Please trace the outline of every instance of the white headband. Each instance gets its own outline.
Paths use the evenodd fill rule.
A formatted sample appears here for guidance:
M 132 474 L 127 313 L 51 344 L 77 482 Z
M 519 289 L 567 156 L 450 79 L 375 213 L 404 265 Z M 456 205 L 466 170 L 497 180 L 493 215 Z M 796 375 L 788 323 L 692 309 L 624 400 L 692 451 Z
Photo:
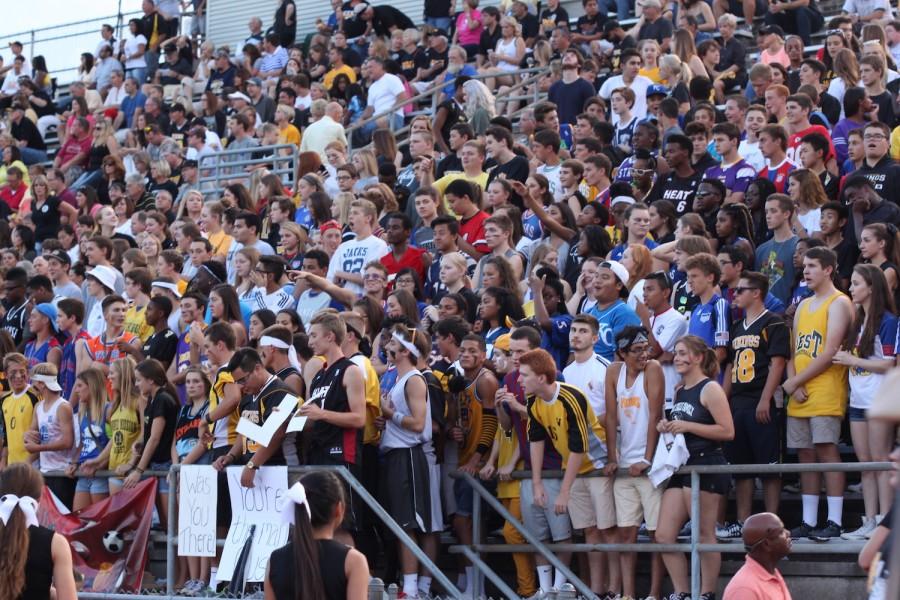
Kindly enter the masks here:
M 396 340 L 414 356 L 417 358 L 421 358 L 421 354 L 413 343 L 406 340 L 396 332 L 392 332 L 392 339 Z
M 268 346 L 284 350 L 288 350 L 288 358 L 290 363 L 298 372 L 302 373 L 302 367 L 299 361 L 296 350 L 292 344 L 289 344 L 278 338 L 270 336 L 262 336 L 258 342 L 258 346 Z
M 290 503 L 286 503 L 282 511 L 282 515 L 284 522 L 294 525 L 294 505 L 301 505 L 305 507 L 308 514 L 311 520 L 311 510 L 308 504 L 304 486 L 299 481 L 288 489 L 286 496 Z
M 150 287 L 157 287 L 169 290 L 176 296 L 180 299 L 182 296 L 177 285 L 173 283 L 164 281 L 153 281 Z
M 35 374 L 31 376 L 32 382 L 41 382 L 45 384 L 50 390 L 55 391 L 61 391 L 57 378 L 50 375 Z
M 13 494 L 8 494 L 0 498 L 0 519 L 6 527 L 14 509 L 18 507 L 23 513 L 28 527 L 37 527 L 39 524 L 36 511 L 37 511 L 38 503 L 35 499 L 27 496 L 21 498 Z

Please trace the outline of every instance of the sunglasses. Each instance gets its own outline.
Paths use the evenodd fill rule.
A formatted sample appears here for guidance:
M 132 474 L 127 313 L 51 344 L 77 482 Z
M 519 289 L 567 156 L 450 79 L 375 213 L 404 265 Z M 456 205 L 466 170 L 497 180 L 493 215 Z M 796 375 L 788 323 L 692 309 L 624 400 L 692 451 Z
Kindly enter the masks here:
M 755 290 L 759 290 L 759 288 L 755 287 L 749 287 L 751 286 L 745 287 L 740 286 L 735 288 L 735 295 L 739 295 L 747 291 Z

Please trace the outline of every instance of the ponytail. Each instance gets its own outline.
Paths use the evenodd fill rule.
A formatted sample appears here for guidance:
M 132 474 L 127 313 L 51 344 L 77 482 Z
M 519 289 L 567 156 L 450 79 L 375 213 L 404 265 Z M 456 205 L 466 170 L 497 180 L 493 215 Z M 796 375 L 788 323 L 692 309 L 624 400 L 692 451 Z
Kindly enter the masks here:
M 26 521 L 26 516 L 20 508 L 13 508 L 8 520 L 5 524 L 0 520 L 0 561 L 0 570 L 4 575 L 0 580 L 0 598 L 18 598 L 25 587 L 25 569 L 30 542 L 29 526 Z M 7 467 L 0 475 L 0 497 L 10 494 L 23 498 L 29 497 L 39 501 L 44 483 L 40 472 L 25 463 L 15 463 Z
M 710 379 L 715 379 L 719 372 L 719 362 L 714 349 L 710 348 L 706 342 L 701 338 L 695 335 L 687 335 L 677 341 L 676 346 L 681 343 L 693 356 L 701 356 L 700 370 Z

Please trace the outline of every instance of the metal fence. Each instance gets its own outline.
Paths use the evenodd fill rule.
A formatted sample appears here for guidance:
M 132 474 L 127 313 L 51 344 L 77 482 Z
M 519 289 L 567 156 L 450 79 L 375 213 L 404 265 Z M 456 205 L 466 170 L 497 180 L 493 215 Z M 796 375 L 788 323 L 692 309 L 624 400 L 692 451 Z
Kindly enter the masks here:
M 700 599 L 700 553 L 707 552 L 743 554 L 747 551 L 742 543 L 701 543 L 699 539 L 699 526 L 691 526 L 691 540 L 685 543 L 663 544 L 654 542 L 597 544 L 546 544 L 537 539 L 476 479 L 469 474 L 457 473 L 453 477 L 464 478 L 476 492 L 473 510 L 473 546 L 452 545 L 450 552 L 464 555 L 472 561 L 477 580 L 479 571 L 496 584 L 499 577 L 487 564 L 480 555 L 515 552 L 541 554 L 557 569 L 562 565 L 553 552 L 645 552 L 654 553 L 689 552 L 691 556 L 690 565 L 691 598 Z M 700 514 L 700 476 L 710 474 L 765 474 L 884 471 L 893 470 L 894 464 L 887 462 L 843 463 L 756 465 L 723 465 L 685 466 L 678 470 L 678 474 L 689 474 L 691 478 L 691 503 L 690 518 L 693 523 L 698 523 Z M 482 501 L 486 502 L 526 538 L 528 545 L 480 544 L 482 526 Z M 858 554 L 864 542 L 838 542 L 794 547 L 794 553 L 827 555 Z M 566 568 L 560 570 L 585 598 L 596 598 L 595 594 Z M 891 571 L 891 581 L 886 598 L 900 598 L 900 567 Z M 547 479 L 561 479 L 564 471 L 545 471 L 542 476 Z M 517 471 L 512 474 L 514 479 L 531 478 L 531 471 Z M 900 536 L 894 537 L 893 557 L 900 555 Z M 900 512 L 895 517 L 892 530 L 900 531 Z M 588 477 L 605 477 L 601 470 L 582 475 Z M 620 469 L 620 474 L 627 475 L 627 469 Z M 497 586 L 506 593 L 510 589 Z M 514 592 L 510 597 L 517 598 Z
M 226 149 L 203 157 L 199 164 L 199 177 L 198 182 L 201 192 L 206 196 L 218 195 L 225 185 L 237 180 L 245 182 L 251 177 L 252 169 L 263 167 L 269 172 L 277 175 L 285 183 L 296 181 L 299 165 L 299 146 L 292 144 L 277 144 L 273 145 L 236 149 Z

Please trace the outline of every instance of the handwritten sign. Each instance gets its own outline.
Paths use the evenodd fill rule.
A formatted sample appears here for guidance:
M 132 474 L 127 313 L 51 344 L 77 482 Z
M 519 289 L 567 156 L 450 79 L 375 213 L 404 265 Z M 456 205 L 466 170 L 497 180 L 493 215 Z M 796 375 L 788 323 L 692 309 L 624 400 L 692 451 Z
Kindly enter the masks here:
M 278 406 L 273 409 L 269 417 L 261 426 L 256 424 L 245 418 L 240 419 L 237 426 L 237 432 L 267 448 L 270 443 L 273 436 L 279 428 L 291 415 L 298 402 L 298 397 L 291 395 L 286 395 Z
M 217 473 L 212 466 L 196 465 L 185 465 L 180 472 L 180 493 L 178 523 L 178 556 L 215 557 L 216 550 Z
M 264 580 L 270 553 L 288 543 L 289 525 L 282 520 L 281 512 L 287 499 L 287 467 L 262 467 L 255 473 L 254 488 L 243 488 L 240 483 L 242 467 L 230 467 L 226 470 L 232 510 L 232 521 L 225 543 L 217 574 L 218 581 L 231 581 L 236 575 L 235 570 L 240 554 L 253 526 L 255 527 L 250 555 L 245 568 L 245 582 L 260 582 Z

